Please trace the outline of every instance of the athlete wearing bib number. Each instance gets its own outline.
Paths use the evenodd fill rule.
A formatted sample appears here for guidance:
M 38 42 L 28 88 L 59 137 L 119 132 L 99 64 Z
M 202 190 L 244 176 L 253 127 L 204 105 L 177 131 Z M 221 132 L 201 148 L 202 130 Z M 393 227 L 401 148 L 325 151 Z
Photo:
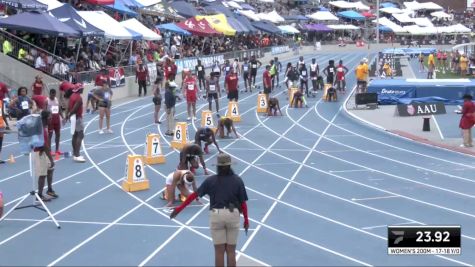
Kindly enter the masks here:
M 334 78 L 336 73 L 336 69 L 334 65 L 334 60 L 329 60 L 329 64 L 323 71 L 327 78 L 326 82 L 329 84 L 333 85 L 334 83 Z
M 219 99 L 221 95 L 220 94 L 220 87 L 218 77 L 216 77 L 212 75 L 208 80 L 206 85 L 206 89 L 208 104 L 209 110 L 212 111 L 212 101 L 214 98 L 216 107 L 216 112 L 219 112 Z
M 11 103 L 10 104 L 11 109 L 14 110 L 15 116 L 18 122 L 20 120 L 31 113 L 30 109 L 31 109 L 33 103 L 31 99 L 27 96 L 27 88 L 25 87 L 20 87 L 17 92 L 17 98 L 13 99 Z
M 301 64 L 303 65 L 300 65 L 299 73 L 300 83 L 300 90 L 303 94 L 304 86 L 305 88 L 305 93 L 307 96 L 307 97 L 309 96 L 308 85 L 308 72 L 305 64 Z
M 319 66 L 316 62 L 316 58 L 312 59 L 312 63 L 310 65 L 310 77 L 312 84 L 312 89 L 314 93 L 319 89 L 318 79 L 319 75 L 319 70 L 320 72 Z
M 93 96 L 95 97 L 98 102 L 99 110 L 99 134 L 109 133 L 113 133 L 112 129 L 110 127 L 110 116 L 111 108 L 112 94 L 113 96 L 112 90 L 106 85 L 108 84 L 104 84 L 102 88 L 94 90 Z M 106 118 L 106 125 L 107 127 L 105 131 L 103 129 L 103 124 L 104 114 Z
M 208 175 L 208 171 L 207 171 L 205 162 L 203 156 L 203 151 L 201 147 L 199 145 L 195 144 L 186 144 L 181 151 L 179 156 L 180 162 L 177 169 L 180 170 L 188 170 L 188 167 L 192 173 L 195 173 L 195 169 L 199 167 L 199 165 L 196 159 L 198 157 L 206 175 Z M 188 166 L 189 162 L 190 163 L 190 167 Z
M 250 75 L 249 77 L 250 66 L 246 57 L 242 66 L 243 79 L 244 81 L 245 92 L 249 91 L 248 90 L 248 86 L 249 88 L 251 84 L 250 81 Z M 252 93 L 252 88 L 251 91 Z
M 51 114 L 51 119 L 48 124 L 49 146 L 51 149 L 51 144 L 53 132 L 54 132 L 55 138 L 56 151 L 55 154 L 60 155 L 62 154 L 59 149 L 61 131 L 61 123 L 63 116 L 59 109 L 61 105 L 56 97 L 56 89 L 50 89 L 49 96 L 47 100 L 47 109 Z
M 187 120 L 190 120 L 191 118 L 196 119 L 196 104 L 198 91 L 198 87 L 195 78 L 191 76 L 191 72 L 188 72 L 184 80 L 183 84 L 184 88 L 184 95 L 186 96 L 187 104 L 187 108 L 188 116 Z
M 347 67 L 343 65 L 343 61 L 341 60 L 340 59 L 339 64 L 336 69 L 336 84 L 337 90 L 341 92 L 345 92 L 346 90 L 346 82 L 345 77 L 347 72 L 348 74 L 348 69 Z
M 197 75 L 200 92 L 206 85 L 205 80 L 206 72 L 205 74 L 205 69 L 201 62 L 201 60 L 198 60 L 195 68 L 195 72 Z
M 262 63 L 253 56 L 252 55 L 250 62 L 251 69 L 250 74 L 250 78 L 252 85 L 251 89 L 252 88 L 256 87 L 255 86 L 255 84 L 257 73 L 258 68 L 262 66 Z M 251 90 L 252 93 L 252 89 Z
M 224 138 L 224 127 L 227 130 L 226 137 L 228 137 L 232 130 L 236 136 L 236 138 L 239 138 L 239 136 L 236 131 L 236 128 L 234 128 L 234 124 L 233 120 L 229 118 L 223 117 L 218 116 L 218 128 L 219 138 Z
M 179 189 L 181 196 L 186 198 L 193 192 L 197 190 L 196 182 L 195 181 L 194 176 L 190 171 L 186 170 L 176 170 L 168 175 L 166 178 L 166 191 L 164 192 L 163 197 L 167 202 L 166 207 L 172 207 L 175 200 L 175 189 Z

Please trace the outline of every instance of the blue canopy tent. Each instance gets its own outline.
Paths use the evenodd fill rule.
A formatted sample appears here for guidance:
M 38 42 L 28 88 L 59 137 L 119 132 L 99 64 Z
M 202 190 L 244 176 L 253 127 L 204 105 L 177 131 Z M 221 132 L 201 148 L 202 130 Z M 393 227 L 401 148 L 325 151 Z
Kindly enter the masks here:
M 240 3 L 240 6 L 245 10 L 250 10 L 255 11 L 255 8 L 250 5 L 246 3 Z
M 129 8 L 125 5 L 124 0 L 116 0 L 115 1 L 113 5 L 105 5 L 104 7 L 109 9 L 114 10 L 118 12 L 126 15 L 135 17 L 139 15 L 134 11 Z M 128 0 L 125 0 L 126 1 Z
M 292 15 L 288 16 L 284 16 L 282 17 L 286 20 L 308 20 L 310 19 L 306 17 L 301 15 Z
M 48 13 L 24 12 L 0 20 L 0 27 L 9 29 L 22 31 L 30 33 L 42 34 L 54 36 L 61 36 L 76 37 L 80 35 L 80 33 L 68 25 L 65 24 L 59 20 Z
M 380 4 L 380 7 L 383 8 L 387 8 L 391 7 L 398 8 L 398 5 L 394 4 L 396 3 L 388 2 L 384 2 Z
M 249 33 L 250 31 L 249 29 L 233 16 L 227 16 L 227 21 L 230 26 L 237 31 L 236 32 L 236 33 L 241 34 L 245 33 Z
M 195 16 L 200 15 L 196 8 L 191 4 L 183 1 L 172 1 L 170 4 L 171 7 L 180 15 L 186 18 L 194 17 Z
M 53 9 L 49 11 L 52 15 L 62 22 L 68 25 L 72 28 L 79 32 L 83 36 L 104 36 L 104 31 L 101 30 L 95 27 L 91 24 L 84 20 L 70 4 L 64 4 L 57 8 Z
M 134 0 L 122 0 L 124 4 L 128 7 L 135 8 L 144 8 L 145 6 L 138 2 Z
M 162 24 L 156 25 L 156 28 L 160 30 L 161 31 L 169 31 L 177 34 L 184 35 L 191 35 L 191 33 L 187 31 L 182 29 L 173 23 L 165 23 L 167 24 Z
M 233 15 L 233 13 L 231 10 L 220 3 L 218 2 L 214 2 L 210 3 L 204 3 L 205 7 L 204 8 L 206 12 L 211 13 L 217 14 L 221 13 L 228 17 Z
M 384 32 L 389 32 L 387 33 L 392 32 L 394 31 L 390 28 L 386 26 L 382 25 L 381 25 L 377 28 L 379 28 L 379 31 Z
M 254 27 L 264 32 L 270 33 L 273 34 L 281 34 L 282 31 L 277 27 L 273 24 L 269 22 L 263 21 L 255 21 L 251 23 Z
M 342 11 L 337 13 L 338 16 L 349 19 L 356 20 L 365 20 L 366 18 L 362 15 L 355 11 L 351 10 L 346 10 L 348 11 Z
M 244 26 L 251 32 L 256 32 L 258 31 L 252 24 L 250 20 L 246 17 L 240 14 L 235 13 L 234 15 L 234 19 L 235 18 Z
M 48 6 L 35 0 L 0 0 L 0 4 L 1 4 L 17 9 L 33 11 L 46 11 L 48 8 Z

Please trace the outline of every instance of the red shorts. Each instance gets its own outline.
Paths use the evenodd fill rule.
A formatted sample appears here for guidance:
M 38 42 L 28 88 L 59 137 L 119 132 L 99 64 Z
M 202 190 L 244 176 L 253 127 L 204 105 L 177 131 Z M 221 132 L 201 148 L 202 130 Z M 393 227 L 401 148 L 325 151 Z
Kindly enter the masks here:
M 49 124 L 48 125 L 48 130 L 50 133 L 54 131 L 55 133 L 59 133 L 61 128 L 61 124 L 60 120 L 52 119 L 51 119 Z
M 197 98 L 196 94 L 187 94 L 186 97 L 187 102 L 192 103 L 196 103 L 197 99 Z

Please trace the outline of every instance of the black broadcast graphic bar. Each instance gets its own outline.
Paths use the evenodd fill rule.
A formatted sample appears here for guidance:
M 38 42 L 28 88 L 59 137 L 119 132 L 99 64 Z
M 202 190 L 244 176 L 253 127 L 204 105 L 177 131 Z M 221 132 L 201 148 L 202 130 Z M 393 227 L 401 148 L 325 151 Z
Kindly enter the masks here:
M 454 255 L 461 253 L 461 226 L 388 226 L 388 254 L 452 254 Z

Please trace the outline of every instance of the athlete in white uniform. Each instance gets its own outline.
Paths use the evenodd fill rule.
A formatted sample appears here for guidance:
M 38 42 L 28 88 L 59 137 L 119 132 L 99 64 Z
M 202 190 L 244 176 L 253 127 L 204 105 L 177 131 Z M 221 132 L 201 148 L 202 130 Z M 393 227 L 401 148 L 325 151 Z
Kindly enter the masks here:
M 197 190 L 196 181 L 195 183 L 194 175 L 188 170 L 176 170 L 168 175 L 166 179 L 166 189 L 163 194 L 163 198 L 167 201 L 167 207 L 172 207 L 175 200 L 175 187 L 180 191 L 180 196 L 185 198 L 193 192 Z

